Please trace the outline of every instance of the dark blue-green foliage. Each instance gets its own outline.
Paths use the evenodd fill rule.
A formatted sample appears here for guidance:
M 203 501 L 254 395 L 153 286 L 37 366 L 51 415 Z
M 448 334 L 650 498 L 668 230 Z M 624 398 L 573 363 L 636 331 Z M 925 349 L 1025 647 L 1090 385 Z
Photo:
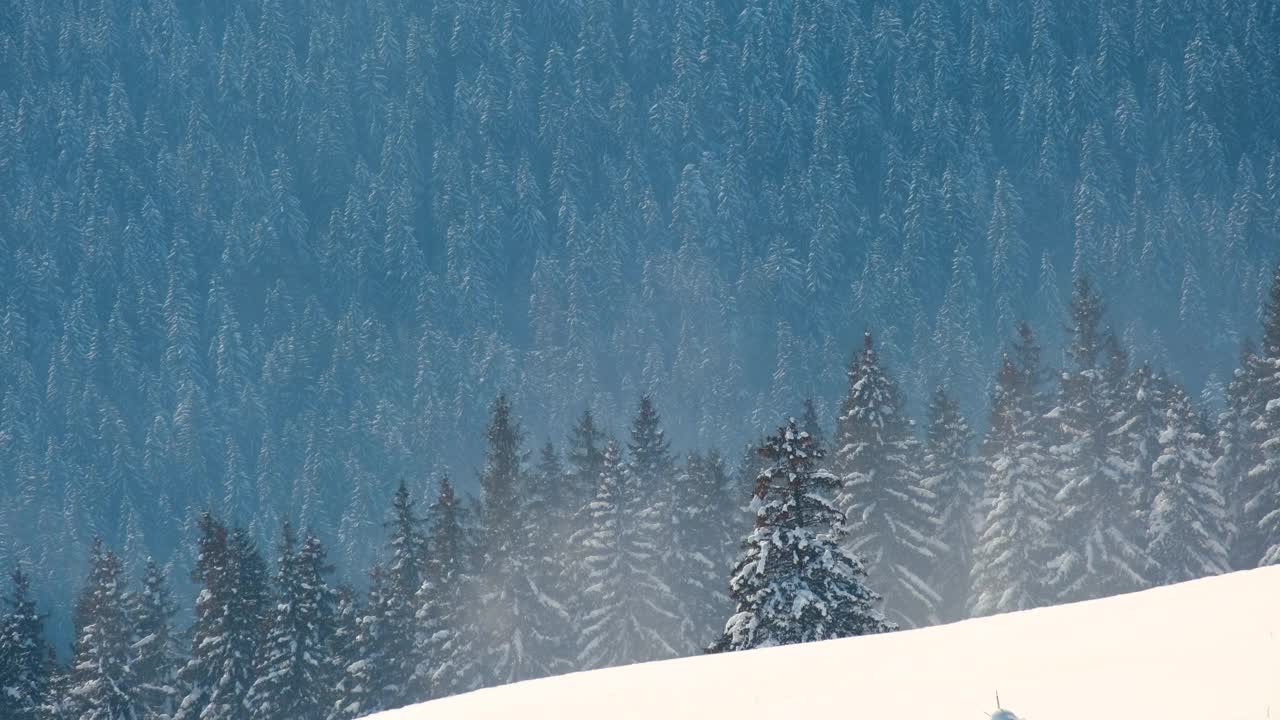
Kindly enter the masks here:
M 853 341 L 870 325 L 917 416 L 937 383 L 948 383 L 969 418 L 981 417 L 1002 344 L 1023 317 L 1039 325 L 1056 369 L 1071 279 L 1090 273 L 1131 356 L 1155 361 L 1218 404 L 1243 333 L 1253 333 L 1280 241 L 1280 8 L 1268 0 L 1042 0 L 994 3 L 893 0 L 435 0 L 228 0 L 0 0 L 0 561 L 27 560 L 56 618 L 64 617 L 93 535 L 117 549 L 134 577 L 148 555 L 173 566 L 184 597 L 200 510 L 213 509 L 266 544 L 284 519 L 316 532 L 351 578 L 370 565 L 394 487 L 450 467 L 465 489 L 475 490 L 489 403 L 505 390 L 532 438 L 559 437 L 589 405 L 601 426 L 621 432 L 637 395 L 653 395 L 677 448 L 739 448 L 811 394 L 830 423 Z

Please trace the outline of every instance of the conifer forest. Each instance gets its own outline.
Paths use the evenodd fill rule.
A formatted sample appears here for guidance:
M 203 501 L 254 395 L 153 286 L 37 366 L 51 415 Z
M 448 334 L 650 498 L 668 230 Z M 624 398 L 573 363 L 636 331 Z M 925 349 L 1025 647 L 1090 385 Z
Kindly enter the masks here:
M 1254 0 L 0 0 L 0 720 L 340 720 L 492 685 L 633 662 L 884 632 L 1087 599 L 1280 562 L 1280 2 Z

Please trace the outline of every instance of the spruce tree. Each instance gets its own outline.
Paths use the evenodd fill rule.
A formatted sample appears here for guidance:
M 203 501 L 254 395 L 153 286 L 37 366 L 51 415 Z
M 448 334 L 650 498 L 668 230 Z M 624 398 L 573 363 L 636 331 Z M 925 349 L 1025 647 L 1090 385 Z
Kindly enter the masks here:
M 487 434 L 488 446 L 485 465 L 480 477 L 483 505 L 483 527 L 479 602 L 484 619 L 481 664 L 489 683 L 500 684 L 546 676 L 557 668 L 557 648 L 567 632 L 569 617 L 565 608 L 538 588 L 536 549 L 526 508 L 528 489 L 522 449 L 523 433 L 506 396 L 499 396 L 494 402 Z
M 1259 462 L 1248 472 L 1251 495 L 1244 506 L 1246 519 L 1256 517 L 1262 555 L 1258 565 L 1280 564 L 1280 267 L 1276 269 L 1268 299 L 1263 311 L 1263 339 L 1259 361 L 1258 403 L 1262 414 L 1253 422 L 1259 447 Z
M 743 540 L 744 551 L 731 573 L 730 595 L 738 605 L 720 638 L 711 645 L 708 652 L 725 652 L 886 632 L 896 629 L 877 608 L 880 597 L 865 585 L 866 573 L 859 558 L 845 549 L 841 542 L 845 518 L 828 496 L 840 487 L 840 479 L 820 466 L 824 453 L 793 419 L 759 449 L 768 466 L 760 474 L 750 503 L 756 515 L 755 529 Z
M 320 716 L 326 720 L 349 720 L 351 716 L 347 714 L 344 706 L 345 694 L 351 666 L 359 661 L 357 641 L 361 614 L 358 595 L 355 589 L 347 584 L 342 584 L 335 588 L 335 627 L 331 642 L 330 652 L 335 661 L 335 676 L 332 690 L 333 700 L 331 706 Z
M 461 521 L 459 505 L 451 482 L 445 476 L 440 482 L 436 499 L 428 510 L 430 554 L 427 559 L 423 584 L 417 596 L 417 656 L 420 660 L 412 681 L 416 693 L 434 699 L 475 689 L 479 678 L 477 663 L 476 626 L 471 612 L 473 581 L 467 571 L 467 545 Z
M 877 578 L 885 600 L 885 616 L 904 627 L 915 627 L 936 622 L 940 595 L 928 584 L 929 573 L 942 549 L 936 538 L 937 518 L 934 493 L 924 486 L 917 464 L 921 445 L 914 436 L 898 386 L 884 371 L 869 332 L 864 338 L 864 350 L 849 369 L 849 390 L 842 407 L 836 435 L 836 467 L 843 483 L 837 501 L 849 522 L 845 548 L 866 561 L 868 572 Z
M 1224 500 L 1212 471 L 1213 455 L 1212 440 L 1187 395 L 1180 387 L 1173 387 L 1168 394 L 1165 426 L 1158 437 L 1161 453 L 1154 463 L 1151 472 L 1156 488 L 1149 524 L 1149 549 L 1158 582 L 1162 584 L 1174 583 L 1227 572 L 1228 565 L 1228 523 Z
M 75 644 L 76 649 L 60 706 L 65 716 L 93 720 L 134 720 L 142 714 L 138 706 L 137 685 L 130 659 L 130 618 L 127 611 L 122 564 L 113 552 L 103 550 L 100 541 L 95 541 L 90 564 L 90 574 L 79 603 L 85 622 L 80 628 Z
M 1131 493 L 1133 465 L 1128 453 L 1131 445 L 1121 433 L 1123 417 L 1119 400 L 1123 375 L 1116 370 L 1119 354 L 1114 335 L 1103 325 L 1104 305 L 1086 276 L 1077 281 L 1071 306 L 1069 358 L 1070 366 L 1062 374 L 1058 404 L 1050 414 L 1056 435 L 1053 456 L 1058 473 L 1054 535 L 1062 549 L 1052 562 L 1051 590 L 1059 603 L 1090 599 L 1137 590 L 1148 585 L 1149 562 L 1140 512 Z
M 656 594 L 651 599 L 662 611 L 659 616 L 672 619 L 651 629 L 663 637 L 663 644 L 676 649 L 677 654 L 693 653 L 701 644 L 700 639 L 681 633 L 680 597 L 676 588 L 687 579 L 686 573 L 696 562 L 691 538 L 680 532 L 678 516 L 680 503 L 698 503 L 681 481 L 655 403 L 650 395 L 642 395 L 631 423 L 628 443 L 629 459 L 625 485 L 631 490 L 625 497 L 633 501 L 643 496 L 651 526 L 644 531 L 651 536 L 645 541 L 653 544 L 661 558 L 657 575 L 668 590 L 665 594 Z
M 678 639 L 692 652 L 705 647 L 708 641 L 719 633 L 725 610 L 731 605 L 724 589 L 723 573 L 733 560 L 732 521 L 737 516 L 728 493 L 728 483 L 722 458 L 713 451 L 706 454 L 689 452 L 683 472 L 677 474 L 677 492 L 672 512 L 673 526 L 672 531 L 673 545 L 680 549 L 675 558 L 672 591 L 679 604 L 680 625 Z
M 983 446 L 986 481 L 979 510 L 982 517 L 976 541 L 971 579 L 970 614 L 980 616 L 1030 609 L 1051 603 L 1045 587 L 1044 563 L 1050 552 L 1047 537 L 1054 508 L 1049 491 L 1052 475 L 1047 424 L 1043 419 L 1044 403 L 1040 389 L 1041 375 L 1038 344 L 1028 324 L 1023 323 L 1012 356 L 1005 354 L 991 401 L 991 422 Z
M 1263 457 L 1261 444 L 1264 410 L 1262 389 L 1263 363 L 1254 347 L 1247 342 L 1241 352 L 1240 364 L 1227 388 L 1227 407 L 1219 417 L 1218 452 L 1213 472 L 1226 498 L 1229 516 L 1234 519 L 1229 556 L 1231 569 L 1240 570 L 1257 568 L 1266 549 L 1261 520 L 1269 511 L 1265 491 L 1264 474 L 1250 472 L 1261 463 Z
M 299 549 L 292 526 L 286 522 L 283 528 L 279 554 L 275 606 L 256 661 L 256 678 L 246 700 L 250 718 L 254 720 L 286 720 L 292 718 L 323 718 L 333 705 L 335 685 L 339 679 L 339 667 L 333 652 L 336 617 L 335 596 L 324 577 L 332 569 L 327 566 L 324 549 L 314 536 L 307 537 Z
M 38 613 L 35 602 L 31 597 L 30 576 L 19 567 L 15 567 L 10 576 L 9 587 L 0 610 L 0 717 L 4 720 L 36 720 L 46 697 L 53 668 L 53 654 L 44 637 L 44 616 Z
M 669 608 L 669 589 L 658 576 L 661 556 L 657 542 L 660 525 L 650 502 L 654 489 L 643 487 L 634 480 L 617 444 L 611 441 L 606 448 L 604 465 L 595 499 L 589 506 L 591 524 L 574 536 L 573 542 L 584 550 L 583 589 L 585 613 L 580 619 L 581 646 L 578 661 L 579 669 L 592 669 L 672 657 L 679 654 L 659 629 L 672 626 L 677 620 L 676 613 Z
M 384 679 L 389 676 L 394 659 L 389 657 L 388 650 L 387 600 L 388 584 L 386 574 L 380 564 L 375 564 L 370 573 L 370 586 L 362 612 L 355 621 L 355 635 L 352 640 L 350 658 L 335 689 L 336 698 L 333 708 L 327 716 L 328 720 L 346 720 L 376 713 L 389 708 L 385 700 L 393 694 Z
M 385 526 L 390 530 L 388 549 L 390 560 L 385 572 L 385 587 L 377 607 L 371 602 L 365 611 L 381 613 L 381 640 L 385 664 L 382 675 L 376 678 L 387 694 L 382 700 L 386 708 L 400 707 L 420 700 L 411 689 L 411 679 L 419 662 L 414 641 L 417 607 L 416 594 L 421 586 L 427 547 L 423 520 L 418 514 L 406 483 L 402 479 L 393 498 L 391 515 Z
M 146 563 L 141 591 L 132 596 L 133 639 L 131 665 L 135 678 L 141 720 L 157 720 L 171 716 L 179 699 L 177 675 L 180 663 L 172 621 L 177 610 L 163 567 L 149 557 Z
M 930 574 L 930 584 L 940 596 L 939 616 L 942 621 L 956 621 L 968 616 L 967 605 L 970 594 L 970 573 L 976 539 L 975 514 L 981 489 L 976 460 L 970 452 L 974 435 L 960 410 L 960 405 L 940 387 L 935 393 L 929 407 L 929 425 L 922 464 L 923 484 L 936 497 L 939 555 Z
M 245 698 L 254 679 L 254 660 L 268 599 L 265 566 L 252 541 L 244 530 L 228 531 L 225 525 L 207 512 L 200 517 L 196 567 L 192 578 L 200 587 L 195 608 L 195 623 L 191 631 L 191 654 L 178 676 L 183 696 L 174 714 L 174 720 L 235 720 L 245 717 Z

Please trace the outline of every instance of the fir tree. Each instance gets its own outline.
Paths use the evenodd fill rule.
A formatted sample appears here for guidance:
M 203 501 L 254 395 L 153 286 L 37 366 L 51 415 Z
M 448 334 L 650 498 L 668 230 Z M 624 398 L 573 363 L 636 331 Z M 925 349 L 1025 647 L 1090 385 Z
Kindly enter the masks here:
M 95 541 L 90 564 L 90 574 L 79 603 L 85 620 L 75 641 L 76 652 L 64 690 L 65 698 L 60 705 L 66 716 L 95 720 L 133 720 L 141 715 L 138 705 L 137 685 L 130 659 L 130 618 L 127 611 L 122 564 L 112 551 L 103 551 L 100 541 Z
M 1241 354 L 1240 364 L 1227 388 L 1227 407 L 1219 418 L 1218 454 L 1214 466 L 1215 477 L 1226 498 L 1229 516 L 1235 519 L 1229 554 L 1231 568 L 1236 570 L 1257 568 L 1266 549 L 1261 520 L 1268 512 L 1263 474 L 1252 474 L 1251 470 L 1260 465 L 1262 457 L 1261 439 L 1264 426 L 1261 420 L 1264 412 L 1262 389 L 1263 363 L 1253 347 L 1246 343 Z
M 979 616 L 1023 610 L 1049 604 L 1044 575 L 1044 562 L 1048 555 L 1047 537 L 1054 508 L 1048 491 L 1052 476 L 1043 398 L 1040 391 L 1041 373 L 1038 347 L 1029 325 L 1023 323 L 1013 357 L 1005 355 L 991 402 L 991 424 L 983 448 L 987 477 L 979 510 L 983 516 L 976 542 L 971 580 L 970 613 Z
M 457 500 L 450 480 L 445 476 L 441 481 L 436 499 L 428 510 L 430 554 L 425 567 L 425 578 L 417 597 L 417 656 L 420 660 L 413 679 L 414 690 L 423 696 L 434 699 L 474 689 L 479 679 L 477 663 L 476 630 L 471 613 L 473 579 L 467 575 L 467 549 Z
M 1055 533 L 1062 550 L 1052 562 L 1052 591 L 1061 602 L 1090 599 L 1140 589 L 1146 585 L 1149 566 L 1140 514 L 1131 493 L 1133 468 L 1125 439 L 1119 432 L 1123 418 L 1118 401 L 1122 374 L 1115 370 L 1118 355 L 1113 334 L 1103 326 L 1104 305 L 1086 276 L 1077 281 L 1071 307 L 1070 369 L 1063 371 L 1058 405 L 1050 414 L 1057 437 L 1052 453 L 1059 473 Z
M 7 720 L 35 720 L 45 699 L 53 669 L 53 654 L 44 637 L 44 617 L 37 612 L 36 605 L 31 596 L 30 577 L 19 566 L 10 574 L 10 584 L 0 616 L 0 718 Z
M 849 369 L 849 390 L 843 404 L 836 437 L 836 465 L 842 477 L 842 488 L 837 500 L 849 524 L 845 547 L 852 553 L 864 558 L 869 571 L 883 588 L 886 617 L 907 628 L 934 622 L 941 597 L 928 583 L 929 572 L 942 549 L 936 539 L 936 496 L 923 483 L 916 465 L 921 447 L 912 434 L 912 423 L 906 416 L 898 385 L 884 372 L 870 334 L 865 335 L 863 352 Z
M 386 586 L 380 597 L 379 608 L 370 601 L 366 612 L 382 612 L 380 637 L 383 656 L 386 663 L 377 679 L 387 694 L 382 700 L 386 708 L 400 707 L 418 700 L 411 687 L 411 678 L 419 662 L 414 641 L 417 606 L 415 595 L 422 584 L 426 547 L 423 519 L 418 515 L 406 484 L 402 479 L 393 498 L 391 516 L 386 525 L 390 532 L 388 547 L 390 561 L 385 574 Z
M 1161 584 L 1174 583 L 1222 573 L 1228 568 L 1228 525 L 1224 501 L 1212 471 L 1212 441 L 1190 400 L 1181 388 L 1174 387 L 1168 396 L 1165 427 L 1157 437 L 1162 451 L 1154 463 L 1151 473 L 1157 490 L 1151 511 L 1149 552 Z
M 334 660 L 335 683 L 332 689 L 333 703 L 322 716 L 326 720 L 349 720 L 350 716 L 343 705 L 346 698 L 347 681 L 350 676 L 348 670 L 353 664 L 359 661 L 357 641 L 361 616 L 357 591 L 348 584 L 341 584 L 335 590 L 335 626 L 331 641 L 330 653 Z
M 483 497 L 482 564 L 480 570 L 480 599 L 485 636 L 481 644 L 485 653 L 480 665 L 488 675 L 488 683 L 499 684 L 546 676 L 557 666 L 557 647 L 567 631 L 569 617 L 565 608 L 538 588 L 536 549 L 532 541 L 530 520 L 525 508 L 528 490 L 522 451 L 523 433 L 505 396 L 499 396 L 494 403 L 487 433 L 488 449 L 480 481 Z
M 738 605 L 720 637 L 707 651 L 724 652 L 886 632 L 896 629 L 876 608 L 881 598 L 865 585 L 866 573 L 860 560 L 841 546 L 844 517 L 826 496 L 841 486 L 837 477 L 819 466 L 825 454 L 793 419 L 759 449 L 769 466 L 759 475 L 751 503 L 756 515 L 755 529 L 744 539 L 744 550 L 730 577 L 730 595 Z
M 589 506 L 591 524 L 574 536 L 573 543 L 584 548 L 583 588 L 585 613 L 580 619 L 581 646 L 578 668 L 591 669 L 671 657 L 679 654 L 658 629 L 674 624 L 677 615 L 669 608 L 669 589 L 658 576 L 661 554 L 656 542 L 660 527 L 650 500 L 653 489 L 643 487 L 633 479 L 616 443 L 610 443 L 606 448 L 604 465 L 595 499 Z
M 974 435 L 961 413 L 958 403 L 939 387 L 929 406 L 929 425 L 922 467 L 923 485 L 937 497 L 939 556 L 930 575 L 930 584 L 940 595 L 939 614 L 942 621 L 955 621 L 967 617 L 967 604 L 970 594 L 969 583 L 976 537 L 974 518 L 980 491 L 980 481 L 975 460 L 970 448 Z
M 730 564 L 733 547 L 730 526 L 732 504 L 727 495 L 727 480 L 722 459 L 715 451 L 704 455 L 690 451 L 683 472 L 678 474 L 673 506 L 672 546 L 678 549 L 669 563 L 676 572 L 672 574 L 672 591 L 679 604 L 680 625 L 678 637 L 689 653 L 706 646 L 707 639 L 715 636 L 728 604 L 723 588 L 723 571 Z
M 230 531 L 219 521 L 206 512 L 200 517 L 197 562 L 192 579 L 201 586 L 195 609 L 195 623 L 191 632 L 191 654 L 178 676 L 183 696 L 174 714 L 174 720 L 234 720 L 244 717 L 246 696 L 254 678 L 254 660 L 263 621 L 267 596 L 265 565 L 244 530 Z
M 250 718 L 257 720 L 323 717 L 333 704 L 334 687 L 339 678 L 339 666 L 333 654 L 334 634 L 336 630 L 335 597 L 324 576 L 332 569 L 326 565 L 324 548 L 314 536 L 307 537 L 298 549 L 292 527 L 286 522 L 283 529 L 279 555 L 276 604 L 256 661 L 256 679 L 250 690 L 246 701 Z
M 388 677 L 394 661 L 388 654 L 387 592 L 388 581 L 381 564 L 375 564 L 370 573 L 370 585 L 363 612 L 355 621 L 355 636 L 352 640 L 349 660 L 335 689 L 337 698 L 328 716 L 329 720 L 345 720 L 372 714 L 389 708 L 386 701 L 394 687 L 389 687 L 384 678 Z
M 1260 451 L 1260 460 L 1248 473 L 1251 495 L 1244 507 L 1246 518 L 1257 517 L 1257 525 L 1260 532 L 1260 545 L 1264 550 L 1259 565 L 1280 564 L 1280 462 L 1280 267 L 1276 269 L 1268 299 L 1263 311 L 1263 341 L 1259 363 L 1259 403 L 1262 414 L 1253 422 Z
M 133 595 L 130 614 L 133 621 L 133 640 L 131 656 L 131 664 L 136 684 L 140 720 L 156 720 L 172 716 L 179 698 L 177 674 L 180 664 L 172 622 L 177 609 L 171 593 L 164 569 L 152 559 L 147 558 L 141 591 Z

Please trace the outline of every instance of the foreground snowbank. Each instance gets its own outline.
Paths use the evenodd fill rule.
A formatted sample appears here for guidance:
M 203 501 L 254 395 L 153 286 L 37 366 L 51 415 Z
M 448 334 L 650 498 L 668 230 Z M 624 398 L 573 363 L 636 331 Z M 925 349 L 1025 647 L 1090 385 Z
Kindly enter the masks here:
M 1270 715 L 1280 719 L 1280 567 L 1271 567 L 1102 600 L 976 620 L 923 630 L 710 657 L 699 657 L 581 673 L 491 689 L 378 715 L 378 720 L 633 720 L 676 720 L 846 718 L 861 720 L 978 720 L 994 708 L 993 694 L 998 689 L 1004 705 L 1027 720 L 1262 720 Z

